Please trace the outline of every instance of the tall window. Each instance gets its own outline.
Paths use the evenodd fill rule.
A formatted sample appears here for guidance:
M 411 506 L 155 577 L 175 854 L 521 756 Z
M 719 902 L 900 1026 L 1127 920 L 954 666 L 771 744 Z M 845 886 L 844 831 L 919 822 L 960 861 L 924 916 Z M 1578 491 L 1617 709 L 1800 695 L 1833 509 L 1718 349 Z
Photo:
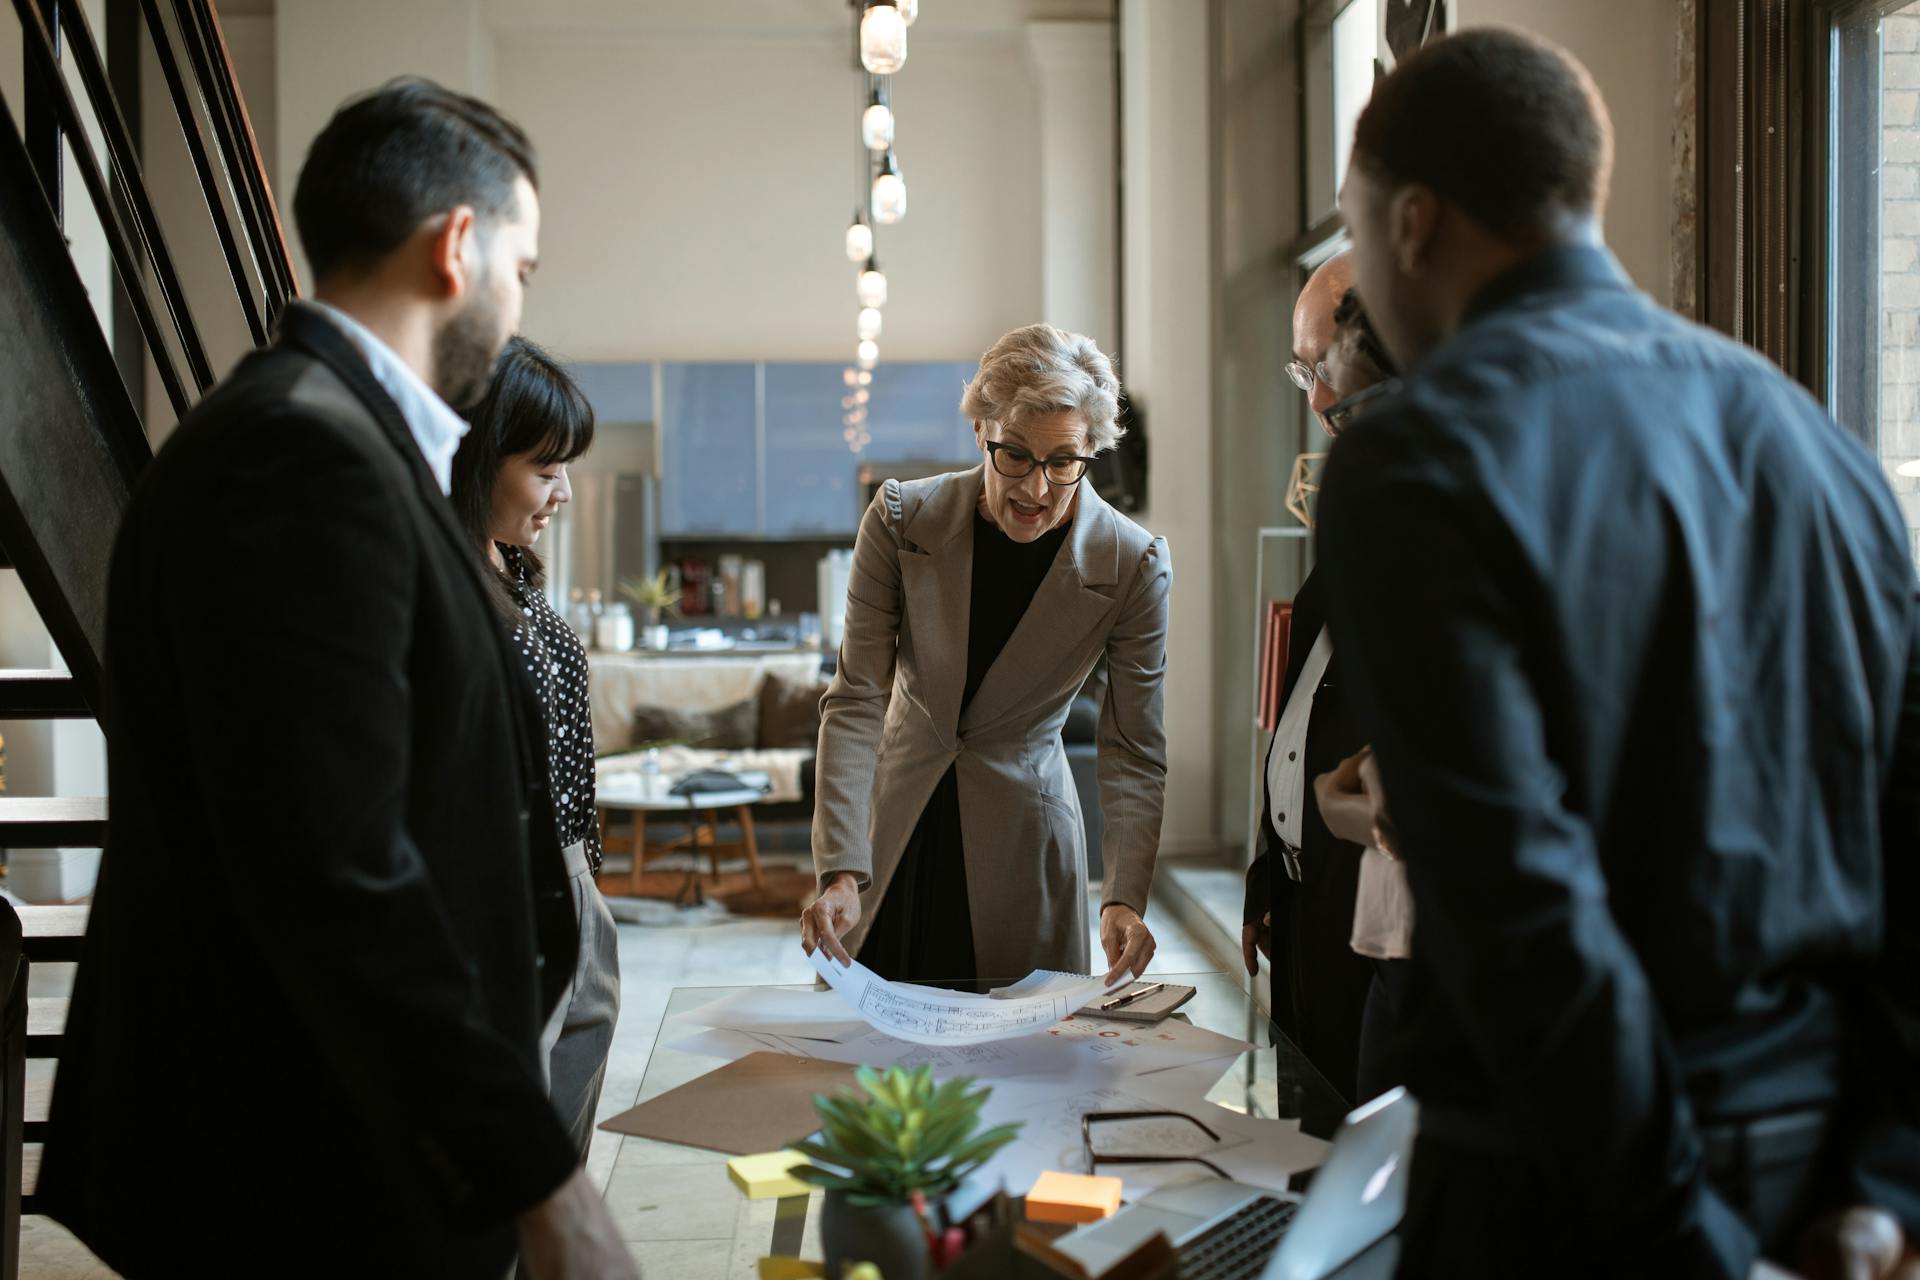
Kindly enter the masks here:
M 1350 156 L 1355 125 L 1371 94 L 1378 37 L 1377 27 L 1378 13 L 1374 0 L 1352 0 L 1335 18 L 1332 25 L 1334 117 L 1334 177 L 1336 184 L 1344 181 Z
M 1831 185 L 1829 193 L 1827 397 L 1837 419 L 1874 446 L 1905 510 L 1916 563 L 1920 565 L 1920 113 L 1920 0 L 1902 0 L 1899 4 L 1867 3 L 1839 14 L 1832 28 L 1830 106 Z

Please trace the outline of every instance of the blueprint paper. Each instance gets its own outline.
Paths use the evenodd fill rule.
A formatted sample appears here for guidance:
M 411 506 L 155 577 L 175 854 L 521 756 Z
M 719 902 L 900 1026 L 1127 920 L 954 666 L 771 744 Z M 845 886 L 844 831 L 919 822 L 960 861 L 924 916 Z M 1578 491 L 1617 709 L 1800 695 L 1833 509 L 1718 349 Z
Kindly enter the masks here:
M 989 996 L 1002 999 L 1052 995 L 1072 990 L 1089 980 L 1087 975 L 1075 974 L 1046 970 L 1034 970 L 1024 978 L 1009 986 L 991 989 Z
M 817 947 L 809 957 L 814 969 L 854 1011 L 870 1025 L 894 1038 L 924 1045 L 976 1044 L 1028 1034 L 1051 1026 L 1093 1000 L 1132 982 L 1131 977 L 1110 986 L 1097 976 L 1083 976 L 1076 985 L 1052 984 L 1049 994 L 1017 998 L 968 995 L 885 980 L 856 961 L 844 966 Z

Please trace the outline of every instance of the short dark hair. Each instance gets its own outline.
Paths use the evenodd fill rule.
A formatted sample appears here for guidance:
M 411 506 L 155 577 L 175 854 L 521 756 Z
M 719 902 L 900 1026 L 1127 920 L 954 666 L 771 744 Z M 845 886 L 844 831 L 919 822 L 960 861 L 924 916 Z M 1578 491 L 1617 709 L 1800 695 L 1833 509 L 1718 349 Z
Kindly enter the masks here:
M 343 105 L 314 140 L 298 177 L 293 208 L 299 236 L 316 280 L 370 264 L 400 245 L 427 217 L 467 204 L 480 215 L 496 220 L 514 211 L 516 179 L 523 176 L 538 188 L 534 147 L 521 129 L 489 105 L 419 77 L 401 78 Z
M 1398 368 L 1379 338 L 1355 288 L 1349 287 L 1341 297 L 1332 317 L 1337 330 L 1351 328 L 1355 335 L 1355 344 L 1362 355 L 1366 357 L 1384 377 L 1398 376 Z
M 1463 210 L 1495 236 L 1522 240 L 1548 231 L 1566 215 L 1598 215 L 1604 205 L 1612 163 L 1612 131 L 1604 103 L 1586 69 L 1562 49 L 1530 34 L 1498 26 L 1461 31 L 1423 46 L 1377 83 L 1357 122 L 1354 161 L 1390 182 L 1420 182 Z
M 584 392 L 554 357 L 532 341 L 517 336 L 510 339 L 497 362 L 487 392 L 470 417 L 470 429 L 461 442 L 452 464 L 451 498 L 460 522 L 477 549 L 488 546 L 493 489 L 502 466 L 509 457 L 532 453 L 535 463 L 546 465 L 571 462 L 590 448 L 595 430 L 594 412 Z M 530 586 L 544 586 L 543 565 L 530 549 L 526 551 Z

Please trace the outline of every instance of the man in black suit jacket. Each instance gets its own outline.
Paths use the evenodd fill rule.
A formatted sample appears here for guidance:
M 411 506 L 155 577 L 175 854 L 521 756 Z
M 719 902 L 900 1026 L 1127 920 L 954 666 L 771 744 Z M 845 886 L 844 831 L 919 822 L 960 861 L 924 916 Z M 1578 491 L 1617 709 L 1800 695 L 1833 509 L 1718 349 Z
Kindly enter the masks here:
M 1287 661 L 1280 701 L 1283 711 L 1305 698 L 1305 741 L 1293 742 L 1284 730 L 1273 737 L 1262 773 L 1258 853 L 1246 876 L 1242 955 L 1250 975 L 1256 972 L 1255 948 L 1271 958 L 1271 1005 L 1274 1022 L 1349 1106 L 1361 1100 L 1359 1062 L 1364 1012 L 1376 964 L 1351 948 L 1361 847 L 1332 835 L 1322 818 L 1311 782 L 1366 743 L 1338 677 L 1338 651 L 1312 666 L 1319 676 L 1308 689 L 1300 681 L 1325 627 L 1324 576 L 1312 571 L 1302 583 L 1293 601 Z M 1343 252 L 1315 269 L 1296 303 L 1293 318 L 1294 362 L 1288 368 L 1317 416 L 1379 380 L 1387 372 L 1369 360 L 1342 360 L 1338 352 L 1354 350 L 1343 338 L 1335 314 L 1353 286 L 1349 256 Z M 1281 830 L 1286 805 L 1275 803 L 1274 775 L 1296 784 L 1301 804 L 1286 826 L 1297 833 L 1291 845 Z M 1329 1137 L 1345 1114 L 1342 1108 L 1314 1109 L 1301 1117 L 1307 1131 Z M 1307 1100 L 1310 1108 L 1324 1096 L 1313 1092 Z
M 1325 472 L 1320 532 L 1334 627 L 1370 742 L 1416 909 L 1411 965 L 1423 988 L 1405 1057 L 1422 1110 L 1401 1250 L 1403 1275 L 1747 1275 L 1758 1252 L 1787 1259 L 1802 1228 L 1822 1210 L 1877 1203 L 1920 1228 L 1920 604 L 1903 519 L 1876 461 L 1755 352 L 1674 317 L 1634 291 L 1598 236 L 1611 149 L 1604 108 L 1586 72 L 1561 51 L 1515 31 L 1488 27 L 1429 44 L 1379 83 L 1359 123 L 1342 199 L 1360 295 L 1407 380 L 1337 441 Z
M 519 1243 L 540 1276 L 634 1274 L 547 1095 L 537 1051 L 540 1024 L 572 966 L 573 932 L 555 840 L 528 837 L 551 817 L 531 700 L 444 491 L 460 421 L 448 404 L 470 402 L 517 321 L 539 229 L 531 146 L 487 106 L 423 82 L 400 82 L 343 108 L 313 144 L 294 203 L 320 301 L 290 306 L 273 347 L 251 355 L 181 423 L 136 494 L 111 566 L 107 652 L 111 827 L 68 1023 L 41 1189 L 51 1211 L 112 1266 L 127 1274 L 503 1276 Z

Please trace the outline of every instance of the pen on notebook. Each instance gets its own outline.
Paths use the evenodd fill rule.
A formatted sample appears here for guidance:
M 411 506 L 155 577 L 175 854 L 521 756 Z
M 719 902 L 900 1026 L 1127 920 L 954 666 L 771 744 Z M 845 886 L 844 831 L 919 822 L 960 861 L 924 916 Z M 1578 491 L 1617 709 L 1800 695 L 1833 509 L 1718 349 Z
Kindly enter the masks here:
M 1123 1007 L 1165 988 L 1167 984 L 1163 982 L 1152 984 L 1103 1003 L 1099 1007 L 1103 1010 Z

